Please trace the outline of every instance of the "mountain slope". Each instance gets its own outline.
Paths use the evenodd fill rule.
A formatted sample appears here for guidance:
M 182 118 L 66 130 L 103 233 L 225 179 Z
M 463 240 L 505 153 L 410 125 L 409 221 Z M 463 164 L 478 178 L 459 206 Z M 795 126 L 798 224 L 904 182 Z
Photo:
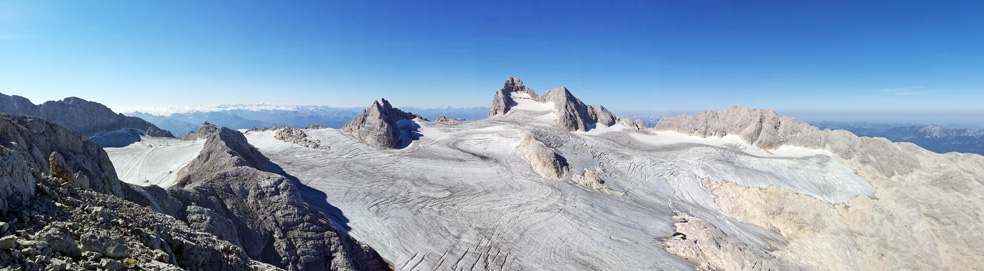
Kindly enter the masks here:
M 0 112 L 38 117 L 60 125 L 74 133 L 85 136 L 91 136 L 102 133 L 112 132 L 127 128 L 140 129 L 148 135 L 158 137 L 174 137 L 169 131 L 163 130 L 152 124 L 139 118 L 126 116 L 122 114 L 117 114 L 104 105 L 74 97 L 70 97 L 60 101 L 49 101 L 39 105 L 35 105 L 25 98 L 18 96 L 8 96 L 0 93 Z
M 177 172 L 176 182 L 167 187 L 166 192 L 149 193 L 147 205 L 152 206 L 185 222 L 193 229 L 210 233 L 243 248 L 245 253 L 252 259 L 290 270 L 378 270 L 386 268 L 386 263 L 371 249 L 340 233 L 332 224 L 329 218 L 303 201 L 299 184 L 284 175 L 273 172 L 277 167 L 261 153 L 251 146 L 242 133 L 205 122 L 196 132 L 188 134 L 182 139 L 165 139 L 172 142 L 157 142 L 158 148 L 177 150 L 184 148 L 180 141 L 204 142 L 199 153 Z M 127 163 L 120 168 L 121 172 L 127 172 L 128 168 L 141 163 Z M 111 150 L 110 154 L 121 155 L 127 151 Z M 161 189 L 152 186 L 145 188 L 150 191 Z M 142 185 L 142 180 L 126 180 Z M 140 146 L 128 146 L 122 149 L 142 148 Z
M 595 128 L 598 124 L 607 127 L 619 123 L 639 129 L 644 128 L 642 122 L 617 117 L 601 105 L 586 105 L 579 99 L 573 96 L 567 88 L 562 86 L 548 91 L 542 96 L 537 95 L 535 91 L 524 86 L 522 81 L 515 77 L 511 77 L 504 84 L 503 88 L 495 93 L 489 112 L 489 117 L 506 115 L 514 107 L 520 105 L 521 101 L 532 100 L 540 103 L 552 105 L 557 118 L 555 118 L 556 125 L 569 131 L 586 131 Z
M 984 156 L 957 153 L 935 154 L 910 143 L 894 143 L 882 138 L 859 137 L 844 130 L 822 130 L 773 111 L 734 106 L 720 111 L 703 111 L 699 115 L 663 118 L 654 128 L 644 129 L 618 118 L 613 125 L 597 115 L 604 107 L 580 106 L 569 91 L 554 91 L 551 100 L 522 91 L 510 91 L 504 112 L 483 120 L 431 122 L 392 110 L 388 102 L 374 104 L 346 130 L 326 128 L 289 130 L 296 140 L 284 138 L 283 130 L 250 130 L 242 140 L 230 133 L 221 143 L 204 149 L 182 176 L 189 176 L 167 191 L 184 202 L 200 197 L 203 209 L 182 203 L 178 209 L 193 227 L 242 244 L 269 237 L 249 233 L 270 224 L 246 226 L 223 209 L 236 210 L 240 217 L 265 217 L 271 210 L 262 206 L 283 206 L 282 197 L 264 204 L 249 203 L 253 194 L 266 195 L 253 184 L 263 173 L 263 160 L 276 174 L 305 185 L 292 188 L 307 205 L 328 214 L 336 229 L 370 246 L 394 268 L 404 270 L 694 270 L 881 270 L 950 270 L 971 267 L 984 260 L 984 224 L 977 209 L 984 204 Z M 415 127 L 412 144 L 401 144 L 400 149 L 372 147 L 353 132 L 366 129 L 390 142 L 398 136 L 390 128 Z M 218 127 L 204 127 L 190 137 L 220 133 Z M 288 252 L 277 252 L 285 258 L 299 259 Z M 267 250 L 254 257 L 269 259 Z M 227 228 L 243 229 L 232 234 Z M 561 124 L 568 122 L 585 130 Z M 235 173 L 242 169 L 255 173 Z
M 820 130 L 797 120 L 779 115 L 769 110 L 757 110 L 740 107 L 732 107 L 718 112 L 706 111 L 696 116 L 664 118 L 654 130 L 671 130 L 702 137 L 737 135 L 757 147 L 793 146 L 824 150 L 836 155 L 836 159 L 849 166 L 873 185 L 876 191 L 872 197 L 857 197 L 840 204 L 831 204 L 792 189 L 785 189 L 775 186 L 755 188 L 737 185 L 726 178 L 708 178 L 702 184 L 715 196 L 714 202 L 728 216 L 765 228 L 782 235 L 786 242 L 776 245 L 776 261 L 798 262 L 812 269 L 833 270 L 909 269 L 920 270 L 962 269 L 982 261 L 980 248 L 984 243 L 984 235 L 967 233 L 984 231 L 984 226 L 977 211 L 984 203 L 984 187 L 979 179 L 984 173 L 984 156 L 957 153 L 935 154 L 910 143 L 893 143 L 883 138 L 858 137 L 843 130 Z M 697 247 L 680 254 L 686 257 L 698 258 L 712 250 Z M 712 268 L 725 268 L 749 262 L 738 257 L 739 261 L 718 261 Z M 687 240 L 694 240 L 684 231 Z M 786 171 L 801 170 L 787 167 Z
M 923 125 L 919 126 L 909 125 L 899 125 L 864 123 L 819 122 L 813 124 L 822 129 L 841 129 L 849 131 L 860 136 L 883 137 L 895 142 L 911 142 L 936 153 L 958 152 L 984 154 L 984 131 L 974 131 L 966 129 L 952 129 L 934 125 Z
M 278 270 L 271 266 L 249 259 L 241 247 L 235 246 L 212 235 L 194 230 L 170 216 L 159 213 L 122 198 L 140 197 L 135 191 L 118 180 L 106 154 L 95 142 L 73 134 L 60 126 L 34 117 L 0 114 L 0 165 L 0 229 L 0 265 L 5 268 L 31 270 L 68 270 L 137 268 L 147 270 Z

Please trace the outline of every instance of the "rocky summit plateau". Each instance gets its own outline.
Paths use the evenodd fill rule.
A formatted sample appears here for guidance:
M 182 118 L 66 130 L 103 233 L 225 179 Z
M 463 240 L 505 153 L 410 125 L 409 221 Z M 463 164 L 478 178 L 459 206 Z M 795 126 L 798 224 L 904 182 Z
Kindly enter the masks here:
M 739 270 L 978 270 L 984 261 L 984 156 L 958 152 L 936 153 L 910 143 L 857 135 L 844 130 L 821 129 L 774 111 L 739 106 L 662 119 L 653 127 L 617 116 L 601 105 L 588 105 L 563 86 L 538 94 L 513 76 L 493 95 L 487 118 L 471 120 L 441 116 L 433 121 L 398 108 L 385 99 L 377 100 L 339 129 L 313 125 L 235 130 L 206 122 L 180 139 L 142 119 L 120 115 L 97 103 L 75 98 L 35 105 L 22 97 L 0 95 L 0 217 L 0 270 Z

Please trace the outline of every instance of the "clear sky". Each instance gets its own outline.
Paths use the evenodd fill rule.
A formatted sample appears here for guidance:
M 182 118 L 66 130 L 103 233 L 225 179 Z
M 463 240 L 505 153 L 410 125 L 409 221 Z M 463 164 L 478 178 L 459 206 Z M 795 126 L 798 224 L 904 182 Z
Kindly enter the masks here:
M 580 99 L 622 111 L 718 110 L 735 104 L 789 112 L 984 112 L 984 3 L 975 1 L 437 1 L 0 1 L 0 92 L 25 96 L 35 102 L 77 96 L 119 108 L 249 103 L 269 103 L 364 106 L 383 96 L 398 106 L 487 106 L 495 92 L 509 76 L 517 76 L 539 93 L 564 84 Z

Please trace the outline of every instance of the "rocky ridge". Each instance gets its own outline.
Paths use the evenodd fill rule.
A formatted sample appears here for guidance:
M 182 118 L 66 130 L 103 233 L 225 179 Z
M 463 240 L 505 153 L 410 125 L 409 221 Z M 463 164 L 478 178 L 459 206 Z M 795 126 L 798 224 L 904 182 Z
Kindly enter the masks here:
M 420 117 L 415 114 L 406 112 L 393 107 L 386 99 L 381 99 L 381 103 L 375 100 L 372 105 L 366 109 L 349 123 L 343 126 L 341 130 L 350 134 L 353 138 L 370 146 L 381 148 L 397 149 L 401 147 L 401 143 L 400 136 L 401 132 L 397 122 L 406 119 L 412 120 Z
M 856 159 L 859 163 L 871 165 L 884 175 L 889 177 L 899 174 L 908 174 L 921 165 L 912 155 L 890 147 L 894 143 L 884 138 L 859 137 L 847 131 L 841 130 L 821 130 L 797 119 L 781 115 L 772 110 L 753 109 L 741 106 L 733 106 L 717 112 L 706 110 L 694 116 L 665 117 L 651 130 L 660 131 L 671 131 L 703 137 L 722 137 L 726 135 L 737 135 L 753 146 L 769 149 L 775 149 L 785 145 L 827 150 L 846 160 Z
M 573 96 L 566 87 L 562 86 L 548 91 L 542 96 L 533 98 L 540 103 L 553 102 L 555 106 L 555 111 L 557 114 L 556 124 L 560 127 L 569 131 L 586 131 L 592 129 L 597 125 L 610 126 L 615 125 L 618 118 L 601 105 L 593 105 L 589 106 L 585 104 L 579 99 Z
M 250 258 L 290 270 L 377 270 L 386 268 L 386 263 L 371 249 L 340 233 L 323 213 L 313 210 L 301 197 L 299 183 L 289 177 L 273 172 L 279 168 L 247 142 L 242 133 L 226 128 L 204 123 L 199 130 L 188 135 L 206 139 L 205 146 L 197 158 L 179 172 L 178 184 L 167 189 L 165 196 L 158 193 L 150 198 L 150 205 L 158 206 L 166 213 L 188 222 L 191 228 L 210 233 L 241 247 Z
M 601 105 L 587 105 L 577 98 L 573 96 L 567 88 L 562 86 L 548 91 L 541 96 L 536 94 L 534 90 L 526 88 L 521 80 L 515 77 L 511 77 L 504 83 L 504 87 L 495 93 L 489 113 L 489 117 L 504 115 L 517 103 L 513 97 L 514 94 L 528 95 L 530 99 L 542 103 L 553 102 L 555 112 L 557 116 L 556 121 L 557 126 L 568 131 L 587 131 L 593 129 L 598 125 L 607 126 L 618 124 L 637 129 L 646 128 L 642 122 L 617 117 Z
M 117 179 L 112 165 L 103 150 L 93 141 L 80 137 L 57 125 L 34 117 L 0 114 L 0 157 L 3 173 L 0 178 L 0 196 L 3 200 L 0 215 L 0 266 L 26 270 L 75 270 L 90 269 L 117 270 L 128 268 L 151 270 L 277 270 L 272 266 L 251 260 L 241 248 L 210 234 L 202 233 L 171 217 L 121 198 L 139 196 L 137 191 Z
M 121 129 L 130 128 L 143 130 L 148 136 L 163 137 L 174 137 L 170 132 L 159 128 L 153 124 L 142 119 L 114 113 L 111 109 L 101 104 L 74 97 L 66 98 L 60 101 L 50 101 L 37 105 L 32 103 L 24 97 L 0 94 L 0 112 L 5 113 L 38 117 L 62 126 L 76 134 L 84 136 L 89 136 L 116 131 Z
M 501 115 L 505 115 L 513 105 L 517 104 L 511 96 L 515 93 L 523 93 L 528 95 L 532 98 L 538 97 L 534 90 L 526 88 L 521 80 L 515 77 L 510 77 L 504 84 L 503 88 L 496 92 L 489 110 L 489 117 Z
M 793 146 L 829 151 L 877 189 L 872 197 L 855 197 L 841 204 L 833 204 L 777 186 L 761 188 L 747 187 L 723 180 L 703 179 L 702 184 L 714 197 L 713 202 L 722 209 L 722 214 L 763 228 L 780 235 L 785 241 L 759 252 L 745 248 L 743 244 L 719 240 L 727 237 L 717 234 L 713 226 L 700 223 L 676 223 L 678 234 L 666 241 L 667 250 L 693 261 L 702 269 L 740 268 L 750 270 L 776 269 L 849 270 L 893 269 L 902 270 L 960 270 L 981 261 L 980 247 L 984 244 L 984 237 L 966 232 L 981 232 L 984 228 L 976 213 L 965 211 L 976 209 L 984 203 L 980 178 L 984 172 L 984 160 L 980 155 L 955 153 L 935 154 L 914 144 L 905 142 L 894 143 L 884 138 L 859 137 L 845 130 L 820 130 L 795 119 L 771 111 L 734 106 L 718 112 L 706 111 L 696 116 L 664 118 L 654 130 L 671 131 L 702 137 L 736 135 L 755 146 L 774 148 L 781 146 Z

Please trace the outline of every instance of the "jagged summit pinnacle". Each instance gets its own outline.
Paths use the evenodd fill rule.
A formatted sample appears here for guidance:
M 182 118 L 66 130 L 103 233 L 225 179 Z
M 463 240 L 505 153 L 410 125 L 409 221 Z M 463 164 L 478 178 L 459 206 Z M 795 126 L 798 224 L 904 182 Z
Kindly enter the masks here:
M 505 82 L 504 87 L 495 94 L 489 113 L 490 117 L 506 114 L 517 102 L 513 99 L 513 95 L 528 95 L 530 99 L 542 103 L 553 102 L 557 116 L 556 123 L 559 127 L 569 131 L 586 131 L 592 129 L 597 125 L 610 126 L 620 123 L 628 127 L 633 127 L 639 129 L 644 128 L 641 122 L 635 122 L 617 117 L 601 105 L 587 105 L 573 95 L 566 87 L 562 86 L 548 91 L 541 96 L 537 95 L 534 90 L 526 88 L 518 78 L 512 77 Z
M 489 111 L 489 116 L 505 115 L 511 107 L 515 105 L 516 103 L 512 97 L 513 93 L 524 93 L 533 98 L 538 97 L 534 90 L 526 88 L 521 80 L 516 77 L 509 77 L 504 84 L 503 88 L 496 93 Z
M 357 140 L 374 147 L 397 149 L 401 147 L 400 130 L 397 122 L 406 119 L 414 119 L 421 116 L 395 108 L 385 99 L 380 99 L 380 101 L 374 101 L 372 105 L 366 109 L 349 123 L 340 128 L 351 135 Z

